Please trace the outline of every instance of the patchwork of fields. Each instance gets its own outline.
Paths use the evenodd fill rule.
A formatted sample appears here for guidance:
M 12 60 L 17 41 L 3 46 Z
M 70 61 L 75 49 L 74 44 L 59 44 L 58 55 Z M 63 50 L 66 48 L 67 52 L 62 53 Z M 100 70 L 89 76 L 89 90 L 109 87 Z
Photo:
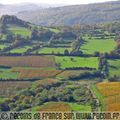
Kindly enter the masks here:
M 8 79 L 27 78 L 39 78 L 48 77 L 52 77 L 57 75 L 57 77 L 65 78 L 69 76 L 78 75 L 81 73 L 88 72 L 84 70 L 69 70 L 71 71 L 64 70 L 66 71 L 56 70 L 57 69 L 69 69 L 74 68 L 72 69 L 81 68 L 93 68 L 98 69 L 98 58 L 93 57 L 89 58 L 75 57 L 71 57 L 61 56 L 63 57 L 57 56 L 31 56 L 11 57 L 7 56 L 9 57 L 0 57 L 0 78 L 4 79 Z
M 77 71 L 73 69 L 79 68 L 91 68 L 99 70 L 98 69 L 99 59 L 96 57 L 80 57 L 56 56 L 30 56 L 12 57 L 6 56 L 8 57 L 0 57 L 0 78 L 7 79 L 11 78 L 12 79 L 21 78 L 40 77 L 50 77 L 49 75 L 50 73 L 52 77 L 53 76 L 52 72 L 54 73 L 55 69 L 72 69 L 74 70 L 72 71 L 65 71 L 65 72 L 60 74 L 58 77 L 62 77 L 65 78 L 68 76 L 72 75 L 76 75 L 79 73 L 85 72 L 85 70 L 80 70 L 82 71 L 77 70 Z M 109 75 L 112 76 L 116 75 L 119 76 L 120 70 L 120 61 L 116 59 L 117 60 L 110 60 L 108 61 L 109 65 Z M 47 76 L 46 75 L 46 73 L 48 73 Z M 57 71 L 55 72 L 56 74 L 57 72 Z M 42 71 L 43 69 L 43 73 Z
M 9 111 L 23 111 L 27 110 L 38 111 L 85 111 L 89 112 L 110 111 L 120 111 L 120 58 L 119 38 L 116 43 L 117 35 L 116 37 L 117 30 L 110 30 L 108 26 L 86 26 L 79 28 L 79 25 L 71 27 L 64 26 L 58 27 L 48 27 L 36 26 L 30 23 L 27 23 L 16 18 L 9 18 L 7 15 L 6 26 L 0 22 L 0 111 L 4 110 Z M 107 82 L 111 80 L 112 79 L 118 82 Z M 12 22 L 16 19 L 15 23 Z
M 0 82 L 0 93 L 1 95 L 0 102 L 5 102 L 6 98 L 12 95 L 15 95 L 17 91 L 28 88 L 32 86 L 32 90 L 34 90 L 37 86 L 36 90 L 40 90 L 37 88 L 41 86 L 47 87 L 54 86 L 64 83 L 56 83 L 59 82 L 57 81 L 62 82 L 61 80 L 69 79 L 69 77 L 74 76 L 78 76 L 85 73 L 91 72 L 93 71 L 87 70 L 65 70 L 67 68 L 78 68 L 76 67 L 85 68 L 93 68 L 98 69 L 98 58 L 96 57 L 78 57 L 58 56 L 30 56 L 12 57 L 8 56 L 6 57 L 2 56 L 4 57 L 0 57 L 0 66 L 1 64 L 0 73 L 0 78 L 5 79 L 9 79 L 9 82 L 5 80 Z M 109 82 L 99 83 L 96 86 L 98 90 L 99 94 L 100 92 L 98 99 L 101 101 L 102 98 L 102 103 L 105 108 L 103 109 L 102 107 L 102 110 L 111 111 L 119 111 L 119 98 L 120 100 L 119 89 L 120 87 L 119 82 L 115 82 L 111 83 Z M 54 110 L 63 111 L 92 111 L 93 109 L 89 102 L 89 104 L 80 104 L 68 102 L 49 102 L 42 105 L 34 107 L 30 110 L 37 111 L 44 111 Z M 119 75 L 118 68 L 119 70 L 119 60 L 109 60 L 110 74 L 115 74 Z M 70 83 L 64 86 L 64 84 L 60 90 L 64 87 L 66 88 L 64 89 L 73 89 L 78 88 L 79 85 L 84 85 L 87 83 L 80 81 L 74 83 L 74 86 L 70 81 Z M 42 77 L 42 80 L 36 81 L 37 82 L 24 81 L 16 81 L 16 79 L 26 79 L 33 78 L 41 79 Z M 94 84 L 92 82 L 88 81 L 87 84 Z M 15 79 L 15 81 L 11 81 L 10 79 Z M 62 70 L 55 70 L 59 68 L 59 69 L 64 69 Z M 74 96 L 76 98 L 73 98 L 78 100 L 79 99 Z M 56 93 L 58 88 L 59 91 L 59 87 L 56 89 Z M 83 89 L 82 87 L 81 90 Z

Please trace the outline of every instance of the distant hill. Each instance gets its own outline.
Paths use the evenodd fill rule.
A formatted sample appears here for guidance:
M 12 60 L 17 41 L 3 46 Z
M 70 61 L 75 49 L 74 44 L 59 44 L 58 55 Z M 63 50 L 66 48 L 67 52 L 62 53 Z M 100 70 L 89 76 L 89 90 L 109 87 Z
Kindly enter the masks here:
M 53 25 L 73 25 L 78 23 L 83 24 L 91 24 L 104 22 L 108 22 L 119 21 L 120 19 L 120 1 L 115 1 L 117 2 L 110 2 L 100 3 L 84 5 L 78 5 L 68 6 L 53 8 L 42 9 L 30 11 L 22 12 L 17 13 L 16 15 L 20 18 L 24 20 L 28 21 L 41 25 L 46 25 L 44 26 Z
M 47 8 L 52 7 L 56 7 L 61 6 L 63 5 L 56 5 L 58 4 L 54 5 L 46 4 L 41 4 L 27 3 L 19 3 L 21 4 L 16 4 L 4 5 L 0 4 L 0 16 L 4 15 L 5 14 L 14 15 L 18 13 L 22 13 L 21 12 L 23 13 L 29 11 L 33 11 L 37 10 L 38 12 L 38 10 Z
M 71 6 L 59 5 L 41 4 L 25 3 L 10 5 L 4 5 L 0 4 L 0 16 L 5 15 L 3 14 L 15 15 L 19 18 L 29 22 L 45 26 L 55 26 L 66 25 L 85 24 L 93 24 L 105 22 L 109 22 L 120 21 L 120 1 L 115 1 L 113 2 L 109 2 L 92 4 L 82 5 L 73 5 Z M 61 7 L 56 7 L 58 6 L 63 6 Z

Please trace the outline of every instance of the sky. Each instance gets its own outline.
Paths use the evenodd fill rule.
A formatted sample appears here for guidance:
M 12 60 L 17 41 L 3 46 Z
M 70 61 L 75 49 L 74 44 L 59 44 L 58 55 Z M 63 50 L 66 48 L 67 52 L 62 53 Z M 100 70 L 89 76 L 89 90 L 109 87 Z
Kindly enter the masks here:
M 0 3 L 3 4 L 11 4 L 22 3 L 26 2 L 27 3 L 41 3 L 54 4 L 71 4 L 69 5 L 76 4 L 84 4 L 93 3 L 102 2 L 113 1 L 117 1 L 115 0 L 0 0 Z

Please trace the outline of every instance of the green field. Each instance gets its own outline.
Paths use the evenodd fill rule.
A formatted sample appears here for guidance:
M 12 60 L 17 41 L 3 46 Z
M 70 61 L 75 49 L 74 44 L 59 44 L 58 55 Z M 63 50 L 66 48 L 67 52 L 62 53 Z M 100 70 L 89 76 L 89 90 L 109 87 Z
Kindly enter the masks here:
M 9 45 L 10 44 L 0 44 L 0 49 L 3 49 Z
M 0 96 L 0 104 L 4 102 L 4 101 L 8 99 L 6 98 L 1 98 Z
M 58 54 L 64 54 L 64 51 L 67 49 L 70 53 L 72 49 L 68 47 L 69 48 L 65 47 L 59 47 L 53 48 L 51 47 L 47 48 L 49 47 L 46 47 L 42 48 L 36 51 L 34 51 L 34 53 L 38 52 L 40 54 L 53 54 L 51 53 Z
M 55 59 L 56 63 L 59 64 L 60 64 L 60 68 L 64 69 L 67 68 L 82 67 L 99 68 L 98 67 L 98 58 L 96 57 L 91 57 L 87 58 L 83 57 L 73 57 L 61 56 L 63 57 L 56 56 Z
M 60 47 L 58 46 L 63 47 L 71 47 L 72 45 L 72 43 L 66 43 L 64 44 L 54 44 L 55 47 Z
M 8 29 L 9 31 L 16 35 L 21 35 L 25 37 L 29 36 L 30 38 L 31 34 L 31 31 L 28 29 L 24 27 L 13 26 L 9 26 Z
M 76 103 L 64 102 L 63 103 L 67 106 L 69 106 L 72 111 L 83 111 L 86 112 L 84 111 L 89 112 L 91 111 L 91 106 L 87 105 L 81 105 Z M 57 102 L 49 102 L 47 103 L 43 104 L 45 105 L 37 106 L 32 108 L 32 111 L 36 111 L 43 107 L 45 107 L 45 108 L 49 105 L 50 106 L 51 104 L 51 107 L 53 103 L 54 107 L 56 103 L 57 105 Z M 56 108 L 52 108 L 50 109 L 54 109 Z M 58 103 L 59 105 L 59 102 Z
M 100 109 L 102 111 L 106 110 L 105 109 L 104 97 L 103 96 L 97 88 L 96 85 L 92 85 L 91 89 L 92 89 L 93 92 L 97 98 L 99 100 L 101 104 Z
M 59 33 L 60 31 L 60 29 L 59 28 L 51 27 L 43 26 L 45 27 L 41 26 L 37 26 L 38 29 L 41 30 L 48 30 L 55 33 Z M 34 28 L 36 26 L 32 25 L 30 26 Z
M 94 54 L 96 52 L 104 53 L 107 52 L 109 53 L 110 51 L 114 50 L 116 44 L 115 43 L 114 39 L 104 39 L 92 38 L 90 39 L 86 37 L 85 38 L 86 43 L 84 45 L 83 43 L 83 47 L 82 45 L 80 49 L 86 54 Z
M 0 34 L 0 40 L 6 40 L 6 34 L 2 34 L 1 36 Z
M 109 68 L 110 76 L 111 76 L 115 75 L 120 76 L 120 60 L 118 59 L 114 59 L 116 60 L 111 60 L 107 61 L 109 62 Z
M 45 28 L 48 29 L 52 32 L 57 33 L 61 32 L 60 31 L 60 30 L 56 28 Z
M 27 51 L 29 49 L 33 47 L 31 46 L 24 46 L 22 47 L 16 48 L 11 50 L 10 53 L 23 53 Z
M 91 106 L 89 105 L 81 105 L 74 103 L 68 103 L 74 112 L 75 111 L 79 111 L 84 112 L 82 111 L 86 112 L 84 111 L 89 112 L 91 111 Z
M 0 68 L 0 79 L 17 79 L 19 75 L 19 73 L 14 72 L 13 73 L 11 68 L 10 68 Z

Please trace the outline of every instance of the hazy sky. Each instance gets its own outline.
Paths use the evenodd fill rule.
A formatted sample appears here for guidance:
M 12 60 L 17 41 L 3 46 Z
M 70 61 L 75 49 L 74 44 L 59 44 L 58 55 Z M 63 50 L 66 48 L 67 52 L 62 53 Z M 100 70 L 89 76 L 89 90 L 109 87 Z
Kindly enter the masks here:
M 93 3 L 100 2 L 111 1 L 109 0 L 0 0 L 0 3 L 5 4 L 10 4 L 19 3 L 28 2 L 32 3 L 30 2 L 35 3 L 42 3 L 55 4 L 84 4 Z M 115 0 L 110 0 L 113 1 L 117 1 Z

